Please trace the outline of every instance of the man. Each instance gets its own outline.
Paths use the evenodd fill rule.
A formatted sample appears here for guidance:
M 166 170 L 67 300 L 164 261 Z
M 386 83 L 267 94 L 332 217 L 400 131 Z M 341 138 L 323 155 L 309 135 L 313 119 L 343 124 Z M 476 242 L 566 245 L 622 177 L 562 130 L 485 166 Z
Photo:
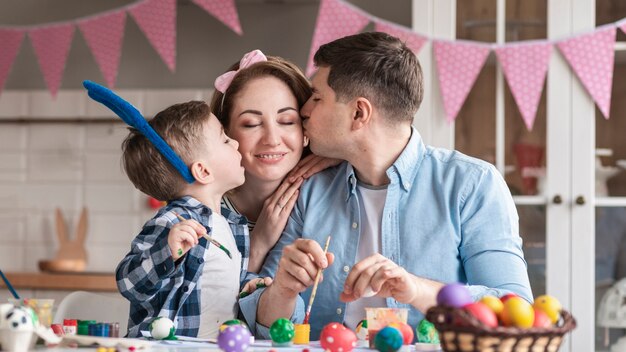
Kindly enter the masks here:
M 429 307 L 435 305 L 437 291 L 448 282 L 465 282 L 475 300 L 487 294 L 499 296 L 512 292 L 532 302 L 532 296 L 518 232 L 518 216 L 509 191 L 502 177 L 492 165 L 459 153 L 425 146 L 411 123 L 423 97 L 422 71 L 415 55 L 398 39 L 383 33 L 364 33 L 339 39 L 320 47 L 314 58 L 319 70 L 312 82 L 314 93 L 302 109 L 306 135 L 315 154 L 348 161 L 314 176 L 302 186 L 299 198 L 281 238 L 268 256 L 261 274 L 274 277 L 273 285 L 240 301 L 242 313 L 259 336 L 267 337 L 267 327 L 279 317 L 290 317 L 295 321 L 302 321 L 318 268 L 325 269 L 310 316 L 311 339 L 318 339 L 322 327 L 332 321 L 342 322 L 352 329 L 364 316 L 364 308 L 383 306 L 409 308 L 409 324 L 415 327 Z M 327 256 L 321 247 L 328 235 L 332 236 Z

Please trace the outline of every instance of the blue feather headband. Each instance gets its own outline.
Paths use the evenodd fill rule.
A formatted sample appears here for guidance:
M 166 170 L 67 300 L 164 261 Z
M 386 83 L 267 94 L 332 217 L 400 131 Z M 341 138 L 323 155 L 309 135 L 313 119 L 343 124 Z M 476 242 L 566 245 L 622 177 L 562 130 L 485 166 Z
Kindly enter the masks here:
M 103 86 L 88 80 L 84 80 L 82 85 L 87 89 L 89 97 L 98 102 L 106 106 L 119 116 L 123 121 L 143 134 L 181 175 L 190 184 L 195 182 L 195 180 L 186 164 L 162 138 L 147 122 L 140 112 L 134 106 L 117 95 L 109 89 Z

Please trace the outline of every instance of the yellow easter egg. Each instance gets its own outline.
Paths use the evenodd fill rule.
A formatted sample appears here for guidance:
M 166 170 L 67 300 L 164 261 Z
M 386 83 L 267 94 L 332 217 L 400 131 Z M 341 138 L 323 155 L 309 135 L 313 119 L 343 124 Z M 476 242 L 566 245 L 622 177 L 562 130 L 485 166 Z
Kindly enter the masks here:
M 480 300 L 480 302 L 486 305 L 495 313 L 499 316 L 501 314 L 504 305 L 500 299 L 494 296 L 486 295 L 488 296 L 483 296 Z
M 549 317 L 550 321 L 554 324 L 558 321 L 562 307 L 561 303 L 554 297 L 549 295 L 543 295 L 536 298 L 534 302 L 533 307 L 538 310 L 542 311 Z
M 511 297 L 505 303 L 501 315 L 502 322 L 507 326 L 514 326 L 522 328 L 528 328 L 532 326 L 534 321 L 534 311 L 531 304 L 522 298 L 518 297 Z

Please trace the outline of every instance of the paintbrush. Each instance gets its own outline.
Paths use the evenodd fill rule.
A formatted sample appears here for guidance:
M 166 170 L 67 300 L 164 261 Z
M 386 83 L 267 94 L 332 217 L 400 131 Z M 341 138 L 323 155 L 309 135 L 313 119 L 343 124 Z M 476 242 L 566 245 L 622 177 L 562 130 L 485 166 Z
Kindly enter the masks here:
M 207 240 L 220 249 L 225 252 L 228 256 L 228 257 L 232 259 L 232 256 L 229 250 L 224 246 L 207 234 L 203 235 Z M 175 212 L 171 212 L 181 221 L 185 221 L 188 219 L 186 219 L 177 213 Z M 182 254 L 182 249 L 179 249 L 179 255 Z
M 310 316 L 311 310 L 312 305 L 316 295 L 316 293 L 321 276 L 322 272 L 322 268 L 318 268 L 318 270 L 315 279 L 314 284 L 310 298 L 308 304 L 303 324 L 308 324 Z M 330 234 L 327 238 L 324 249 L 324 256 L 327 253 L 331 237 Z
M 19 296 L 13 287 L 10 282 L 6 277 L 0 269 L 0 275 L 1 277 L 8 289 L 14 297 L 14 298 L 19 300 L 20 298 Z

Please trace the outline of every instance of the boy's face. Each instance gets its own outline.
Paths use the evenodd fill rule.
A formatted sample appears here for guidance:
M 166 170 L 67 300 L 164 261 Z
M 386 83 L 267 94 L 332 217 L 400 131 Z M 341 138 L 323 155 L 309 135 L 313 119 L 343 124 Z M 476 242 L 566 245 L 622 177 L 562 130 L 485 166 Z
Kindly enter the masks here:
M 204 133 L 206 149 L 202 159 L 206 159 L 215 179 L 215 184 L 225 192 L 241 185 L 245 180 L 244 169 L 241 163 L 241 155 L 238 151 L 238 142 L 226 136 L 223 128 L 221 124 L 212 113 L 204 128 Z

